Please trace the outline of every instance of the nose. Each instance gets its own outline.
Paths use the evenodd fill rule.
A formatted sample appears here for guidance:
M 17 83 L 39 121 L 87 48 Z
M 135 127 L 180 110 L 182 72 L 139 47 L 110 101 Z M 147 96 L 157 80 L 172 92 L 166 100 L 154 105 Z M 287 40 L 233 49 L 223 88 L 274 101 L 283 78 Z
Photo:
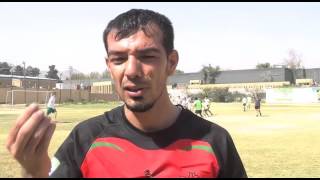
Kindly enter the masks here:
M 129 56 L 126 64 L 125 73 L 125 77 L 126 75 L 128 79 L 133 79 L 139 77 L 141 77 L 142 74 L 141 69 L 141 62 L 134 56 Z

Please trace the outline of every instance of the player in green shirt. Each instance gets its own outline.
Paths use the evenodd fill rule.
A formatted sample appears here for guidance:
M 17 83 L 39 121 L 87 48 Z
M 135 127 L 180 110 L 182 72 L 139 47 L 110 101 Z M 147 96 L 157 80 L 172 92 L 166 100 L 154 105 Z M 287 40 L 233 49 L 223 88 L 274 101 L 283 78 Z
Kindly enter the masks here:
M 194 103 L 195 110 L 195 114 L 199 114 L 202 118 L 203 117 L 202 114 L 202 104 L 201 100 L 196 97 Z

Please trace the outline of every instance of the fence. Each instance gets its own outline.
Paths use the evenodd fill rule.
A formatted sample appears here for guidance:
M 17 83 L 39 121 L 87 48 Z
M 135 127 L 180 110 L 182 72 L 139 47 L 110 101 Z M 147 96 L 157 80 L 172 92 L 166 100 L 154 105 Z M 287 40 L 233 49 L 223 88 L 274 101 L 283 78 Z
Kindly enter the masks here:
M 118 97 L 114 94 L 95 94 L 91 93 L 87 90 L 62 89 L 51 90 L 51 91 L 40 89 L 42 90 L 32 89 L 26 89 L 26 91 L 23 90 L 25 89 L 20 89 L 14 88 L 16 89 L 6 88 L 0 88 L 0 104 L 5 104 L 3 103 L 12 104 L 29 104 L 33 102 L 38 102 L 36 103 L 42 104 L 46 103 L 50 95 L 50 92 L 55 92 L 56 94 L 56 103 L 72 102 L 91 101 L 97 101 L 102 100 L 109 101 L 118 100 Z

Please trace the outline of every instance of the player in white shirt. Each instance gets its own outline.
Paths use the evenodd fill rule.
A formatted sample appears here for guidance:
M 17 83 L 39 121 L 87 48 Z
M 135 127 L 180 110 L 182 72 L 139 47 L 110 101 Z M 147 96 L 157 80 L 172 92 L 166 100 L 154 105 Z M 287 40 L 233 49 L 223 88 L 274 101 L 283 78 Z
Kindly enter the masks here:
M 55 107 L 55 102 L 56 98 L 55 93 L 52 93 L 47 104 L 47 116 L 48 116 L 52 113 L 56 114 L 55 115 L 55 119 L 57 116 L 57 111 Z

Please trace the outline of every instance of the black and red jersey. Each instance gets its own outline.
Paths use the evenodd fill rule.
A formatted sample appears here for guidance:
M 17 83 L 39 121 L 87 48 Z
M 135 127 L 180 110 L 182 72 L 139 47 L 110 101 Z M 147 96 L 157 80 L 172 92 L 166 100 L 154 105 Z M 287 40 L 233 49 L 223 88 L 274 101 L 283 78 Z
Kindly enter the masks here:
M 56 153 L 54 159 L 53 167 L 50 177 L 160 177 L 247 177 L 245 170 L 231 137 L 227 131 L 223 128 L 214 123 L 208 121 L 197 116 L 188 110 L 183 109 L 175 123 L 167 128 L 156 132 L 148 133 L 141 131 L 130 124 L 124 114 L 124 106 L 120 106 L 108 112 L 80 123 L 75 127 Z

